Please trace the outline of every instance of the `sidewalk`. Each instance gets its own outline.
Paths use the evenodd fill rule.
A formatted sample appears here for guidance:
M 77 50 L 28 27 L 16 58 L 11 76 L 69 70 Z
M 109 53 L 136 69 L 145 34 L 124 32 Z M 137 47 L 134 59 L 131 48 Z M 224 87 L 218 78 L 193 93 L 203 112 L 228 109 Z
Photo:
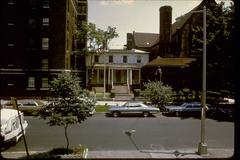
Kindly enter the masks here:
M 108 159 L 106 158 L 113 159 L 149 159 L 153 158 L 158 159 L 221 159 L 233 157 L 232 156 L 234 152 L 233 149 L 210 149 L 212 148 L 208 149 L 208 155 L 201 156 L 197 154 L 197 149 L 186 149 L 180 150 L 182 149 L 176 150 L 143 150 L 139 151 L 135 150 L 128 150 L 104 151 L 88 151 L 87 159 Z M 2 152 L 2 156 L 7 159 L 15 159 L 26 156 L 26 152 Z M 42 152 L 33 151 L 30 151 L 29 154 L 33 154 L 40 153 Z
M 212 158 L 210 159 L 219 158 L 228 158 L 232 157 L 233 153 L 234 153 L 233 149 L 208 149 L 208 155 L 204 155 L 202 156 L 198 155 L 197 150 L 198 149 L 192 149 L 184 150 L 178 149 L 180 150 L 157 150 L 153 151 L 147 150 L 139 151 L 133 150 L 135 151 L 89 151 L 88 154 L 87 158 L 114 158 L 140 158 L 147 159 L 151 158 L 164 159 L 201 159 L 208 158 L 206 159 Z

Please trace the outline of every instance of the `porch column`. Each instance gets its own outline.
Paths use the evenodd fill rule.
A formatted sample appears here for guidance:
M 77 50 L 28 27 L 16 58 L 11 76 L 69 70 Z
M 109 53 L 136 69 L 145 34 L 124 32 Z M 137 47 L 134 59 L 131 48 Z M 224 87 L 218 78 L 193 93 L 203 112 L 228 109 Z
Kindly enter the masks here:
M 111 70 L 109 66 L 108 71 L 108 84 L 107 82 L 108 86 L 110 85 L 110 81 L 111 77 L 110 78 L 111 72 L 110 73 Z
M 89 82 L 88 73 L 89 69 L 87 67 L 86 72 L 86 87 L 88 83 Z
M 99 69 L 97 69 L 97 85 L 99 82 Z
M 111 80 L 112 86 L 112 90 L 114 87 L 114 73 L 113 75 L 114 71 L 113 73 L 114 69 L 112 68 L 111 72 L 112 70 L 111 78 L 112 76 Z
M 138 83 L 141 84 L 141 69 L 139 69 L 139 79 Z
M 130 70 L 130 84 L 132 87 L 132 67 Z
M 128 91 L 130 89 L 129 84 L 129 69 L 127 69 L 127 83 Z

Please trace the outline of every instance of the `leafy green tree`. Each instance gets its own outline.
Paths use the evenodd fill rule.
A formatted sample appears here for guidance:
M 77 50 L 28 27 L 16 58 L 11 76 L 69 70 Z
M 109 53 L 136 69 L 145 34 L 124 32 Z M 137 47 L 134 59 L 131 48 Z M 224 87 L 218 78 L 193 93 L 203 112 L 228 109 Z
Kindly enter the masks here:
M 172 102 L 173 100 L 173 98 L 174 92 L 173 92 L 171 87 L 167 85 L 164 85 L 163 82 L 159 81 L 150 81 L 146 83 L 145 82 L 144 87 L 145 89 L 141 91 L 141 95 L 148 99 L 154 104 L 158 105 L 158 107 L 161 107 L 169 102 Z
M 176 94 L 174 100 L 177 103 L 189 102 L 196 101 L 200 101 L 200 98 L 199 97 L 201 92 L 199 93 L 198 93 L 194 90 L 192 90 L 188 88 L 183 88 L 183 89 L 176 91 Z
M 233 4 L 227 7 L 224 7 L 224 2 L 218 4 L 210 3 L 207 7 L 207 68 L 208 88 L 214 90 L 234 90 L 233 75 L 234 66 L 233 59 L 233 41 L 234 19 L 234 6 Z M 192 42 L 192 52 L 194 55 L 201 56 L 203 51 L 202 49 L 203 43 L 202 14 L 200 14 L 197 21 L 200 24 L 196 25 L 193 25 Z M 199 67 L 202 63 L 202 59 L 198 59 Z
M 76 31 L 76 39 L 81 40 L 87 39 L 87 46 L 78 52 L 85 55 L 90 55 L 91 68 L 90 69 L 91 71 L 89 76 L 88 85 L 88 87 L 91 82 L 92 77 L 93 78 L 95 66 L 95 62 L 93 61 L 94 55 L 98 54 L 99 55 L 103 54 L 108 50 L 108 46 L 112 39 L 113 39 L 119 36 L 117 32 L 116 31 L 116 27 L 114 27 L 108 26 L 107 30 L 103 30 L 98 28 L 97 27 L 94 23 L 82 23 L 80 26 L 79 30 Z
M 87 90 L 83 90 L 80 86 L 80 82 L 79 78 L 75 75 L 70 73 L 71 72 L 64 72 L 60 74 L 59 73 L 58 77 L 53 80 L 50 84 L 50 92 L 52 99 L 53 97 L 53 102 L 41 108 L 38 115 L 45 120 L 47 120 L 47 124 L 50 126 L 62 126 L 64 127 L 64 131 L 67 144 L 66 148 L 67 154 L 68 152 L 69 145 L 68 130 L 68 126 L 71 124 L 82 123 L 87 117 L 87 115 L 86 110 L 91 108 L 95 106 L 96 101 L 94 97 L 90 95 L 90 94 Z

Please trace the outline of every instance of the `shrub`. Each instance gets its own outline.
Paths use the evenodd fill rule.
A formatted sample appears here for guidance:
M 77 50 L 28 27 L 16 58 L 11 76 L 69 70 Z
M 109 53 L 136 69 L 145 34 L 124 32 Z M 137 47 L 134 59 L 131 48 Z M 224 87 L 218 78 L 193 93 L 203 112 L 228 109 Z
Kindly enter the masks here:
M 141 95 L 145 97 L 146 98 L 152 102 L 150 103 L 157 105 L 159 107 L 161 107 L 169 102 L 172 102 L 173 100 L 173 98 L 174 92 L 173 92 L 171 87 L 167 85 L 165 85 L 160 81 L 149 81 L 149 82 L 144 84 L 144 87 L 145 89 L 141 91 Z

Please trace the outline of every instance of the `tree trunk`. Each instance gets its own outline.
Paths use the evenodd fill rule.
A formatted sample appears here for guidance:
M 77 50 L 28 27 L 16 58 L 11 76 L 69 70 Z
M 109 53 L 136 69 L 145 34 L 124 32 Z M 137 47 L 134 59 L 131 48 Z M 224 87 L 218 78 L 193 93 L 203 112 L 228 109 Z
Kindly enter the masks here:
M 90 90 L 91 88 L 91 82 L 94 75 L 95 63 L 94 61 L 93 63 L 90 67 L 90 70 L 91 72 L 88 78 L 87 88 L 86 86 L 86 88 Z M 93 56 L 91 56 L 91 63 L 93 59 Z
M 64 127 L 65 131 L 65 136 L 67 144 L 66 151 L 67 155 L 69 152 L 69 141 L 67 132 L 68 126 L 68 124 Z

